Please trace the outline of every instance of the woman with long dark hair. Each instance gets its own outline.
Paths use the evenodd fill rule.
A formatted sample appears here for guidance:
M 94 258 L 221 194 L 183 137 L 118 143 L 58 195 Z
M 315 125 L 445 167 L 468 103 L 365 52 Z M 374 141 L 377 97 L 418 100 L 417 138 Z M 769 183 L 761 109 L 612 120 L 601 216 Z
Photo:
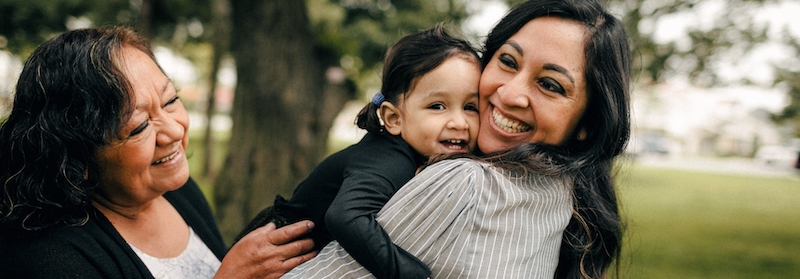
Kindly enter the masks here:
M 430 267 L 434 278 L 605 278 L 610 265 L 619 254 L 623 229 L 612 174 L 614 158 L 622 153 L 630 135 L 629 98 L 630 63 L 628 37 L 621 22 L 607 12 L 601 3 L 591 0 L 531 0 L 513 8 L 494 28 L 485 41 L 482 60 L 484 66 L 480 83 L 480 129 L 477 143 L 482 155 L 469 158 L 447 157 L 429 166 L 403 187 L 381 211 L 378 218 L 395 243 L 418 257 Z M 289 273 L 304 276 L 359 277 L 369 274 L 334 243 L 321 251 L 320 255 Z

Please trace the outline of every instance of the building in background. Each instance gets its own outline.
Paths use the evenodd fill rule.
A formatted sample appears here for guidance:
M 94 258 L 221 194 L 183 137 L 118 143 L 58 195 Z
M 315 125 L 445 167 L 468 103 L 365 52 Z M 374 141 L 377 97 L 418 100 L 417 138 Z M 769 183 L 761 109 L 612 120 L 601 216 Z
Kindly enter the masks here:
M 754 157 L 760 148 L 767 146 L 784 146 L 790 149 L 798 147 L 791 137 L 791 131 L 776 124 L 770 118 L 771 114 L 779 112 L 788 102 L 787 95 L 780 90 L 753 86 L 718 88 L 699 88 L 677 82 L 669 82 L 644 89 L 640 88 L 634 92 L 632 106 L 633 130 L 628 152 L 635 155 L 694 156 Z

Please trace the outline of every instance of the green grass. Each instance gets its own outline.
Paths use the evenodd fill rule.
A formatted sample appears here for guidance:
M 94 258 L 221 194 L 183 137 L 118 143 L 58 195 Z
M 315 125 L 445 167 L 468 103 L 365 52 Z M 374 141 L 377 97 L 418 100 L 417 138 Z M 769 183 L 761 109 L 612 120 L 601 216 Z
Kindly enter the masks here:
M 624 170 L 620 178 L 620 198 L 628 225 L 621 263 L 621 277 L 626 278 L 793 278 L 800 274 L 800 179 L 786 177 L 782 178 L 747 176 L 648 168 L 633 166 Z

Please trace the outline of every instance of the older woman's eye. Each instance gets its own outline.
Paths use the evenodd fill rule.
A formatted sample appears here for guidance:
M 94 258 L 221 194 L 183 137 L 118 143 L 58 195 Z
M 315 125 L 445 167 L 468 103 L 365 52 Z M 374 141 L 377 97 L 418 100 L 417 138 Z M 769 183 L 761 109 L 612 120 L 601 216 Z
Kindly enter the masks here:
M 562 95 L 566 95 L 566 93 L 563 87 L 554 80 L 549 78 L 542 78 L 537 81 L 537 82 L 540 86 L 546 90 L 557 93 Z
M 514 69 L 518 69 L 516 61 L 513 56 L 512 56 L 508 54 L 502 54 L 498 56 L 498 60 L 504 65 Z
M 178 101 L 179 100 L 179 96 L 175 95 L 177 96 L 175 96 L 168 101 L 165 105 L 165 107 Z
M 129 135 L 129 137 L 135 136 L 136 135 L 140 133 L 148 126 L 149 121 L 150 120 L 146 121 L 141 124 L 133 130 L 131 132 Z

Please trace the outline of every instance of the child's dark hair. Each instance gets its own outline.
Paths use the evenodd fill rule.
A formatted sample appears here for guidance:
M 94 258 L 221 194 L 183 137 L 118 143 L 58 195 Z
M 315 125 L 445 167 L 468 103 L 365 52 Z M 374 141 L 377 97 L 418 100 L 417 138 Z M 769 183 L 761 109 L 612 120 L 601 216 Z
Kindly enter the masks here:
M 454 36 L 447 32 L 441 23 L 435 27 L 415 34 L 403 37 L 387 50 L 384 60 L 381 93 L 385 100 L 393 104 L 398 104 L 399 97 L 413 88 L 414 84 L 418 78 L 438 67 L 448 58 L 455 55 L 460 55 L 467 59 L 480 63 L 478 55 L 475 49 L 468 41 Z M 380 102 L 370 101 L 359 113 L 355 122 L 358 127 L 366 130 L 371 133 L 380 133 L 385 132 L 378 118 L 377 111 L 380 106 Z

